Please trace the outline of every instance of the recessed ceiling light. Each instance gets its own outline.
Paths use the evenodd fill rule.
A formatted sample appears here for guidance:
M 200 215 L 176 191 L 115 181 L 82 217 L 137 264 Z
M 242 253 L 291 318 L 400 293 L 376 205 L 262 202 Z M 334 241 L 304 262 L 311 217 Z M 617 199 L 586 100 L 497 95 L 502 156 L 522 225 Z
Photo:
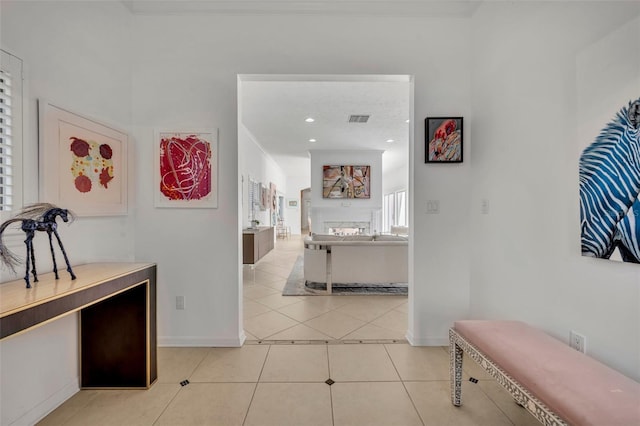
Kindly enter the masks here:
M 388 143 L 392 143 L 395 141 L 393 139 L 389 139 L 385 141 Z
M 316 120 L 311 117 L 307 117 L 305 120 L 305 122 L 310 123 L 314 122 Z
M 314 138 L 310 139 L 309 138 L 309 142 L 316 142 L 316 139 L 312 139 Z
M 410 123 L 410 119 L 408 119 L 404 122 L 409 123 Z

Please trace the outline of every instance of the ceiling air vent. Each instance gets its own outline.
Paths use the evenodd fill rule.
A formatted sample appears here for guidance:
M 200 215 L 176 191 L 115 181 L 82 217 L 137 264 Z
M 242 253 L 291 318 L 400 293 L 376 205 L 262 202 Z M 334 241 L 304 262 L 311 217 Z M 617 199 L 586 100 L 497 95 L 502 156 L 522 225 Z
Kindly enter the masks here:
M 349 118 L 349 123 L 367 123 L 369 119 L 370 115 L 350 115 Z

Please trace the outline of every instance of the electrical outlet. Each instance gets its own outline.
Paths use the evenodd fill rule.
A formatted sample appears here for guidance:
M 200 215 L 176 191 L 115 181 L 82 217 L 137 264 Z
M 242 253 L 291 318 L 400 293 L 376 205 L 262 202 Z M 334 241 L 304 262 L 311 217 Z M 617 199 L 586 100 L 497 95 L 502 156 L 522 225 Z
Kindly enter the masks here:
M 185 300 L 184 296 L 176 296 L 176 309 L 179 310 L 184 310 L 185 308 Z
M 586 353 L 586 338 L 585 336 L 574 331 L 570 331 L 570 341 L 569 343 L 571 347 L 580 352 L 585 353 Z
M 426 211 L 427 214 L 439 214 L 440 210 L 439 200 L 427 200 Z
M 489 200 L 487 199 L 482 199 L 481 202 L 481 213 L 484 214 L 489 214 Z

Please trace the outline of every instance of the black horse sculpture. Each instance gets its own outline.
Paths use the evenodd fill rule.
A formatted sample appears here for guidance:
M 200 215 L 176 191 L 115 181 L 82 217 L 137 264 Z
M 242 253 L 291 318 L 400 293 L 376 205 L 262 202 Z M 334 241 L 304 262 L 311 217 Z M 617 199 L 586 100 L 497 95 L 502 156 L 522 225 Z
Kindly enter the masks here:
M 69 211 L 48 203 L 39 203 L 28 206 L 15 217 L 6 221 L 0 225 L 0 261 L 11 268 L 15 273 L 15 268 L 20 262 L 20 258 L 9 250 L 4 243 L 2 238 L 2 234 L 10 224 L 17 222 L 21 222 L 21 229 L 25 232 L 26 236 L 25 242 L 26 246 L 26 270 L 25 277 L 26 287 L 30 289 L 29 269 L 31 264 L 34 283 L 38 281 L 35 262 L 35 256 L 32 242 L 36 231 L 46 231 L 48 235 L 53 263 L 53 269 L 56 279 L 59 279 L 52 239 L 53 234 L 56 238 L 65 260 L 67 268 L 72 280 L 77 279 L 71 267 L 63 245 L 57 231 L 57 225 L 56 218 L 59 216 L 64 222 L 68 222 L 74 219 L 74 215 Z

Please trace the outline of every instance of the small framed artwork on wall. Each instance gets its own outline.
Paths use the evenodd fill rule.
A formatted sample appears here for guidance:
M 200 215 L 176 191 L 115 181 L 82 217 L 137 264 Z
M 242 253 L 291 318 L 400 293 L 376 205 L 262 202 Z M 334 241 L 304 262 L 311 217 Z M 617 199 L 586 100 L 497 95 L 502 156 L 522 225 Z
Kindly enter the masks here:
M 154 143 L 155 147 L 155 207 L 192 208 L 218 208 L 218 187 L 217 183 L 218 169 L 218 152 L 217 129 L 176 131 L 156 131 Z
M 298 200 L 296 199 L 289 199 L 287 200 L 288 204 L 288 208 L 298 209 Z
M 40 180 L 40 197 L 43 202 L 50 202 L 71 210 L 79 216 L 106 216 L 127 214 L 127 152 L 128 134 L 112 126 L 78 114 L 44 100 L 39 100 L 39 142 L 41 171 Z
M 323 198 L 336 199 L 348 198 L 361 199 L 370 199 L 370 165 L 323 165 Z
M 427 117 L 425 120 L 425 163 L 459 163 L 463 162 L 463 117 Z

